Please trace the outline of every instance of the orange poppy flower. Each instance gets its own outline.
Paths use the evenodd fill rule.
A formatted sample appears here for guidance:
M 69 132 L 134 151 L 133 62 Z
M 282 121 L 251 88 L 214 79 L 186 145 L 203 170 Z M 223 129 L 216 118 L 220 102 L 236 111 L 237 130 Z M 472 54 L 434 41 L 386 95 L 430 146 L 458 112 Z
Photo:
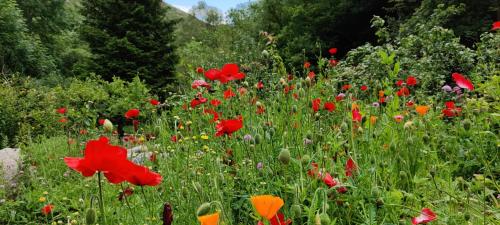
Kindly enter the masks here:
M 198 219 L 201 225 L 218 225 L 219 220 L 219 216 L 220 214 L 221 213 L 217 212 L 216 213 L 203 216 L 198 217 Z
M 255 196 L 251 197 L 251 200 L 252 204 L 257 211 L 260 215 L 268 220 L 271 220 L 277 213 L 284 204 L 284 202 L 280 197 L 276 197 L 271 195 L 258 195 L 260 196 Z
M 379 97 L 384 97 L 385 94 L 383 90 L 380 90 L 379 93 Z
M 372 115 L 371 117 L 370 115 L 370 121 L 371 125 L 374 125 L 377 121 L 377 117 Z
M 418 114 L 422 116 L 426 115 L 430 108 L 429 106 L 417 106 L 416 109 L 415 109 Z

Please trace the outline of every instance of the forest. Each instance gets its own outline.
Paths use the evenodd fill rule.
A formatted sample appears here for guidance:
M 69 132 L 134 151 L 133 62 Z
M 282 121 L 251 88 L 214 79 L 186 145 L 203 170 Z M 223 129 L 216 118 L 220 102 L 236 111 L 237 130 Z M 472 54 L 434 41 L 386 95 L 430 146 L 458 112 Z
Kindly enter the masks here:
M 0 224 L 135 225 L 139 224 L 264 225 L 296 225 L 497 224 L 500 219 L 500 163 L 500 3 L 496 0 L 250 0 L 225 11 L 211 5 L 211 1 L 200 1 L 186 12 L 163 0 L 0 0 Z

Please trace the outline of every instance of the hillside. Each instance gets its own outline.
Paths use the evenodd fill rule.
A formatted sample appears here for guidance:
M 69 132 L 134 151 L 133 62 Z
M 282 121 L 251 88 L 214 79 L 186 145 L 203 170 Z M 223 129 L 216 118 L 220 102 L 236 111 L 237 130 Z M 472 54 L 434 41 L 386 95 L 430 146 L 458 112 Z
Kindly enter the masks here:
M 177 42 L 178 44 L 182 45 L 187 42 L 193 38 L 199 37 L 206 28 L 206 24 L 195 17 L 165 2 L 165 6 L 170 8 L 172 10 L 168 10 L 167 16 L 172 19 L 179 20 L 179 22 L 176 27 L 178 29 L 176 30 Z

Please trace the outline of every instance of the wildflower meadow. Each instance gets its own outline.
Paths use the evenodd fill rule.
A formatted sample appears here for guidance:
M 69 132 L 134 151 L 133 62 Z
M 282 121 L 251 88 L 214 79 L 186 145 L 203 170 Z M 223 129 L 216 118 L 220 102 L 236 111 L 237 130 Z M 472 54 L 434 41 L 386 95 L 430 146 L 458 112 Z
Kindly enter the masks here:
M 449 29 L 441 27 L 442 16 L 459 8 L 441 6 L 433 11 L 427 22 L 416 16 L 426 8 L 424 2 L 414 18 L 402 23 L 399 31 L 392 31 L 383 18 L 375 16 L 369 21 L 379 44 L 366 44 L 350 49 L 340 45 L 315 47 L 291 59 L 290 45 L 282 45 L 283 36 L 264 31 L 257 32 L 248 50 L 218 51 L 223 47 L 207 46 L 201 41 L 183 46 L 177 71 L 178 81 L 167 88 L 159 88 L 170 79 L 155 80 L 155 73 L 166 73 L 164 69 L 139 69 L 135 75 L 117 69 L 120 57 L 162 61 L 161 67 L 171 58 L 149 54 L 116 55 L 109 59 L 101 50 L 120 49 L 120 38 L 93 52 L 97 73 L 75 78 L 25 78 L 19 74 L 3 75 L 0 104 L 0 139 L 3 147 L 18 147 L 20 151 L 19 170 L 11 180 L 0 179 L 0 224 L 165 225 L 339 225 L 454 224 L 487 225 L 500 224 L 499 150 L 500 22 L 488 23 L 474 47 L 465 46 Z M 102 36 L 86 39 L 92 49 L 99 38 L 111 38 L 95 30 L 101 26 L 99 14 L 94 15 L 85 2 L 87 32 Z M 109 80 L 98 75 L 114 68 L 117 76 Z M 141 63 L 129 63 L 126 67 L 141 67 Z M 102 66 L 99 60 L 114 60 Z M 223 23 L 219 29 L 247 29 L 251 28 L 225 28 Z M 222 30 L 218 41 L 224 43 Z

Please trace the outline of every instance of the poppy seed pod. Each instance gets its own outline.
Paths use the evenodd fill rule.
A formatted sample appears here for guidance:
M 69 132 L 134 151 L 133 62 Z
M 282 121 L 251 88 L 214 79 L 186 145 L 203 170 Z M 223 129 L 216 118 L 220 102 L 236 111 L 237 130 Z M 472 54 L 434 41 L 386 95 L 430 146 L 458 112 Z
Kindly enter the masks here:
M 107 119 L 106 118 L 103 124 L 104 130 L 109 132 L 113 131 L 113 125 L 111 121 Z
M 90 208 L 86 211 L 86 216 L 85 218 L 86 224 L 91 225 L 95 224 L 96 220 L 96 213 L 94 209 Z
M 291 158 L 290 152 L 289 150 L 285 148 L 286 149 L 282 149 L 280 153 L 279 152 L 278 160 L 282 163 L 286 165 L 290 162 Z
M 326 213 L 322 213 L 321 215 L 320 213 L 320 217 L 319 215 L 320 219 L 321 225 L 328 225 L 332 222 L 331 221 L 329 217 Z
M 306 165 L 309 164 L 309 163 L 311 159 L 312 158 L 308 155 L 307 154 L 303 155 L 301 160 L 302 164 Z
M 262 136 L 260 134 L 256 134 L 255 137 L 255 144 L 260 144 L 262 140 Z
M 292 217 L 293 216 L 295 218 L 300 218 L 302 213 L 302 209 L 300 205 L 299 204 L 295 204 L 291 206 Z
M 210 203 L 206 202 L 206 203 L 201 204 L 198 208 L 196 213 L 198 217 L 206 215 L 209 213 L 211 208 Z

